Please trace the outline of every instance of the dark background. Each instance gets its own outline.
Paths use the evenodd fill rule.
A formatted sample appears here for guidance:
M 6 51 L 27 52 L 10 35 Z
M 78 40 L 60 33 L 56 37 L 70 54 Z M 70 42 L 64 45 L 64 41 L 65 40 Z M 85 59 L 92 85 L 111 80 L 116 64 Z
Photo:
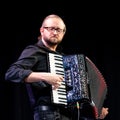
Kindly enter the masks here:
M 69 54 L 83 53 L 91 59 L 96 65 L 102 73 L 106 81 L 108 88 L 108 92 L 106 101 L 105 105 L 109 108 L 109 115 L 104 119 L 109 120 L 120 120 L 120 96 L 119 90 L 120 84 L 120 53 L 119 42 L 120 38 L 118 34 L 120 26 L 119 25 L 119 15 L 120 15 L 118 3 L 108 2 L 83 2 L 69 1 L 64 2 L 60 1 L 44 1 L 40 3 L 35 2 L 31 2 L 25 3 L 17 0 L 17 3 L 10 1 L 11 2 L 6 2 L 0 5 L 4 8 L 2 8 L 1 13 L 1 29 L 0 60 L 0 119 L 3 120 L 27 120 L 27 119 L 31 120 L 31 112 L 29 108 L 29 104 L 24 85 L 17 84 L 13 83 L 9 83 L 4 80 L 4 75 L 6 71 L 10 64 L 14 62 L 18 57 L 25 46 L 36 42 L 36 39 L 39 34 L 39 28 L 44 17 L 45 17 L 49 14 L 55 13 L 61 16 L 65 22 L 67 27 L 67 31 L 63 41 L 61 44 L 63 48 L 64 53 Z

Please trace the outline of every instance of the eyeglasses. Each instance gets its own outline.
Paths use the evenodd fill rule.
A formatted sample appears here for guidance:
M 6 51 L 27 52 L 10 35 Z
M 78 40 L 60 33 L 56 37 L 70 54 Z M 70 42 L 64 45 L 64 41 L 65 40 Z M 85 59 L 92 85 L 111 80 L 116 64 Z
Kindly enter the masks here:
M 55 32 L 56 31 L 58 33 L 64 33 L 66 31 L 63 29 L 52 27 L 42 27 L 46 29 L 50 32 Z

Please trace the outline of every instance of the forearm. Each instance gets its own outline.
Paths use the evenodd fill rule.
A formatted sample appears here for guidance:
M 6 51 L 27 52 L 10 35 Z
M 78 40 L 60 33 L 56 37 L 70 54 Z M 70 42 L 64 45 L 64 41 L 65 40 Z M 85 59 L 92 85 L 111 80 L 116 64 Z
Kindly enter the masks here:
M 23 81 L 30 83 L 35 82 L 44 81 L 48 78 L 46 77 L 49 77 L 49 74 L 44 72 L 33 72 Z
M 30 83 L 34 82 L 38 82 L 43 81 L 49 84 L 53 85 L 53 89 L 55 89 L 59 87 L 60 86 L 63 79 L 63 76 L 52 73 L 42 72 L 33 72 L 27 77 L 26 78 L 24 81 Z

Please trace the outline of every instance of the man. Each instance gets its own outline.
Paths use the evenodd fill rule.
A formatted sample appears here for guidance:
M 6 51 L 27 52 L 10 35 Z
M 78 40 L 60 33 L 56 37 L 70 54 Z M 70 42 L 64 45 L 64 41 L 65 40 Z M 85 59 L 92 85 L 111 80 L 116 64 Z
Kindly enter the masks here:
M 59 107 L 55 105 L 51 102 L 51 90 L 54 89 L 52 90 L 59 88 L 63 80 L 64 79 L 62 75 L 54 74 L 55 73 L 50 73 L 48 69 L 48 53 L 60 54 L 57 50 L 58 45 L 60 44 L 66 32 L 66 26 L 63 20 L 57 15 L 51 14 L 53 15 L 49 15 L 44 19 L 40 29 L 41 36 L 39 37 L 38 42 L 34 45 L 30 45 L 25 48 L 20 56 L 17 61 L 10 66 L 6 73 L 6 80 L 8 80 L 14 82 L 22 82 L 26 84 L 29 92 L 30 89 L 32 92 L 30 95 L 30 100 L 32 107 L 34 115 L 34 120 L 75 120 L 77 119 L 72 117 L 75 115 L 72 115 L 73 112 L 71 108 Z M 107 113 L 106 108 L 104 108 L 105 112 L 102 114 L 103 119 L 105 117 Z

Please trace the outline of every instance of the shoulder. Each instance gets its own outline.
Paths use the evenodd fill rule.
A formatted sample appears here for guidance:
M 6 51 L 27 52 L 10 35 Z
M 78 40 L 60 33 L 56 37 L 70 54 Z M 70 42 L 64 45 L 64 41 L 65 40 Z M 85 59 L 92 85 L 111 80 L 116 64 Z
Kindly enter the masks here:
M 29 50 L 33 49 L 31 50 L 37 50 L 38 48 L 34 43 L 33 45 L 29 45 L 25 47 L 25 51 L 26 49 L 28 50 L 31 49 Z
M 36 45 L 37 44 L 32 44 L 34 45 L 30 45 L 26 46 L 24 50 L 31 51 L 29 52 L 36 51 L 45 51 L 44 48 L 41 47 Z
M 44 53 L 44 50 L 41 48 L 40 48 L 37 46 L 33 44 L 34 45 L 29 45 L 25 47 L 21 54 L 23 56 L 29 56 L 34 55 L 40 53 Z

